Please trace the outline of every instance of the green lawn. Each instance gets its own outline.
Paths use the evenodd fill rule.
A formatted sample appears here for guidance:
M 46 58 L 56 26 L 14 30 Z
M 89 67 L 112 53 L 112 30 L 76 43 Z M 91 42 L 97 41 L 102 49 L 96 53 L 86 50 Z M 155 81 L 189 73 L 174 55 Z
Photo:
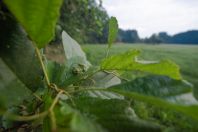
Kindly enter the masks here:
M 198 46 L 192 45 L 155 45 L 135 44 L 117 44 L 113 46 L 113 47 L 110 51 L 110 55 L 119 53 L 124 52 L 130 49 L 138 49 L 142 51 L 141 58 L 143 58 L 149 60 L 169 59 L 173 60 L 175 62 L 180 66 L 182 75 L 183 75 L 183 78 L 189 81 L 194 84 L 194 88 L 195 94 L 196 92 L 198 96 Z M 83 48 L 85 51 L 89 60 L 90 60 L 92 64 L 96 65 L 99 64 L 102 59 L 106 56 L 107 46 L 108 45 L 84 45 Z

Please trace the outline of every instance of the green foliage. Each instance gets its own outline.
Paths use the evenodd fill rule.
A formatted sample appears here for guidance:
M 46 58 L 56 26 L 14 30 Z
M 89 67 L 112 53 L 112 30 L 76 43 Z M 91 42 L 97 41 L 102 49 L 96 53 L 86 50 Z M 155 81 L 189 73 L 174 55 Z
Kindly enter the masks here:
M 37 49 L 44 46 L 44 43 L 49 41 L 57 19 L 58 14 L 57 11 L 62 1 L 31 1 L 24 7 L 25 1 L 21 0 L 13 0 L 15 1 L 4 0 L 12 14 L 9 13 L 3 9 L 0 15 L 0 22 L 3 26 L 0 31 L 1 48 L 0 69 L 0 109 L 1 119 L 0 124 L 5 131 L 9 131 L 13 129 L 17 131 L 60 131 L 83 132 L 91 132 L 96 131 L 100 132 L 113 131 L 121 132 L 124 131 L 166 131 L 175 130 L 180 127 L 179 131 L 183 129 L 191 131 L 197 130 L 198 114 L 198 107 L 197 102 L 193 103 L 176 102 L 169 100 L 184 93 L 190 93 L 191 89 L 189 84 L 184 83 L 179 72 L 179 67 L 174 63 L 170 61 L 141 61 L 136 58 L 140 52 L 136 50 L 127 52 L 123 54 L 110 57 L 105 59 L 101 64 L 100 68 L 92 66 L 87 59 L 79 44 L 64 31 L 62 34 L 63 45 L 67 61 L 63 64 L 58 64 L 42 58 L 42 53 Z M 124 70 L 146 72 L 145 76 L 131 81 L 122 78 L 118 71 L 126 71 Z M 110 48 L 116 35 L 117 25 L 116 19 L 112 18 L 110 25 L 111 32 L 109 36 Z M 190 119 L 190 123 L 185 120 L 179 121 L 184 124 L 184 127 L 171 118 L 170 111 L 179 115 L 183 114 L 183 119 Z M 144 108 L 148 106 L 153 107 L 153 109 L 148 111 L 143 117 L 138 110 L 145 112 Z M 140 102 L 145 105 L 142 107 L 134 107 L 133 102 Z M 26 29 L 24 31 L 17 22 L 13 18 L 13 14 Z M 156 111 L 159 117 L 152 121 L 153 116 L 152 110 Z M 165 115 L 169 115 L 170 120 L 168 125 L 162 122 L 167 120 Z M 33 41 L 39 45 L 35 46 L 27 37 L 27 33 Z M 27 12 L 23 12 L 26 8 L 30 8 Z M 48 9 L 50 14 L 45 15 Z M 32 18 L 38 15 L 37 19 Z M 42 25 L 45 29 L 40 29 Z M 44 21 L 47 21 L 45 26 Z M 44 74 L 44 80 L 43 77 L 42 71 Z
M 105 43 L 107 42 L 107 38 L 108 28 L 107 30 L 108 25 L 108 21 L 109 17 L 106 11 L 101 5 L 97 4 L 96 0 L 63 0 L 63 4 L 61 8 L 61 14 L 59 22 L 58 20 L 58 25 L 70 35 L 78 42 L 85 43 Z
M 150 96 L 147 96 L 143 95 L 133 92 L 127 92 L 121 89 L 116 89 L 112 88 L 110 89 L 109 90 L 109 91 L 117 93 L 129 98 L 144 102 L 161 108 L 166 109 L 175 110 L 173 111 L 181 112 L 186 115 L 191 117 L 192 118 L 196 120 L 198 120 L 197 112 L 198 108 L 198 105 L 187 106 L 172 104 L 173 103 L 169 103 L 161 99 Z
M 157 61 L 146 61 L 138 60 L 137 57 L 140 53 L 141 52 L 137 50 L 133 50 L 119 55 L 112 56 L 104 60 L 101 65 L 101 69 L 104 70 L 120 70 L 137 71 L 148 72 L 148 73 L 160 75 L 165 75 L 177 80 L 181 79 L 181 74 L 180 76 L 179 68 L 176 64 L 169 60 L 163 60 L 159 62 Z M 120 63 L 121 62 L 123 63 Z
M 129 102 L 124 100 L 114 99 L 103 99 L 87 97 L 81 97 L 75 99 L 77 109 L 86 114 L 87 113 L 91 114 L 88 116 L 93 117 L 94 117 L 98 123 L 99 123 L 105 128 L 109 131 L 121 131 L 119 132 L 126 131 L 159 131 L 163 128 L 161 126 L 154 123 L 152 123 L 138 119 L 132 108 L 130 108 Z M 118 126 L 120 127 L 115 127 Z
M 4 106 L 5 107 L 7 108 L 13 105 L 16 105 L 20 103 L 25 99 L 30 99 L 31 95 L 31 93 L 30 91 L 21 81 L 13 72 L 6 64 L 1 58 L 0 60 L 0 79 L 0 91 L 1 105 L 0 110 L 2 110 Z
M 108 42 L 108 47 L 110 48 L 114 41 L 116 40 L 118 31 L 118 23 L 116 18 L 115 17 L 111 17 L 109 21 L 109 27 Z
M 145 76 L 147 77 L 138 78 L 134 80 L 124 83 L 123 83 L 119 85 L 113 86 L 113 88 L 122 89 L 125 91 L 131 91 L 147 95 L 155 96 L 165 98 L 172 96 L 173 96 L 185 93 L 192 92 L 191 86 L 192 88 L 192 86 L 185 82 L 180 80 L 174 80 L 165 76 Z
M 140 36 L 139 38 L 138 31 L 136 30 L 127 30 L 119 29 L 118 34 L 118 38 L 117 36 L 118 42 L 131 43 L 136 43 L 141 41 Z
M 33 46 L 31 45 L 31 41 L 29 41 L 20 25 L 17 24 L 13 17 L 5 13 L 3 17 L 1 13 L 0 18 L 0 39 L 1 43 L 0 50 L 0 85 L 0 97 L 2 102 L 7 108 L 13 105 L 19 104 L 25 99 L 31 99 L 32 94 L 30 90 L 35 91 L 39 88 L 38 87 L 42 85 L 42 71 L 40 66 L 38 60 L 37 56 L 35 56 L 35 52 Z
M 43 48 L 54 36 L 56 22 L 59 16 L 59 11 L 62 1 L 62 0 L 36 0 L 4 0 L 5 3 L 9 9 L 17 19 L 22 25 L 25 29 L 32 40 L 36 43 L 39 48 Z
M 103 130 L 94 120 L 90 119 L 84 115 L 82 114 L 78 111 L 74 109 L 70 106 L 67 104 L 63 102 L 60 102 L 60 107 L 54 110 L 57 115 L 56 114 L 57 119 L 57 123 L 58 127 L 57 130 L 60 131 L 68 131 L 87 132 L 92 132 L 94 131 L 99 132 L 103 132 Z M 69 125 L 64 125 L 67 124 Z
M 39 64 L 39 62 L 37 56 L 35 55 L 35 51 L 32 45 L 32 43 L 27 37 L 20 25 L 16 23 L 16 22 L 13 17 L 7 14 L 4 16 L 5 18 L 4 20 L 2 15 L 1 17 L 0 15 L 0 26 L 1 24 L 0 31 L 0 39 L 1 43 L 0 50 L 0 56 L 1 58 L 4 62 L 11 70 L 21 81 L 23 83 L 32 90 L 35 91 L 42 82 L 42 70 Z

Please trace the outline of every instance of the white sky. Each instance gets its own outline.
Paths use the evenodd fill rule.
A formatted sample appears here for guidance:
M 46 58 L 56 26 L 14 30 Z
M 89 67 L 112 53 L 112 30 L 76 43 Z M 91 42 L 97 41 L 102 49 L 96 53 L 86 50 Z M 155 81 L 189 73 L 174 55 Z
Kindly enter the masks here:
M 134 29 L 138 30 L 140 37 L 145 37 L 149 36 L 154 33 L 157 33 L 161 31 L 165 31 L 172 35 L 173 34 L 184 31 L 194 29 L 198 29 L 198 0 L 103 0 L 103 5 L 104 7 L 107 11 L 110 16 L 114 16 L 117 17 L 119 23 L 119 27 L 125 29 Z

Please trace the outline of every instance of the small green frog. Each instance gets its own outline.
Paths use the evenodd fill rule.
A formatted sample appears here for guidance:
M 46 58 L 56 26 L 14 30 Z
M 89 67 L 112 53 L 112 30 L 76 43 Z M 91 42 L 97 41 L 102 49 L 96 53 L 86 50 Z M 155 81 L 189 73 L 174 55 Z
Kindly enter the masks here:
M 85 65 L 81 64 L 73 64 L 72 66 L 72 70 L 71 70 L 74 75 L 76 75 L 83 74 L 86 70 L 86 69 Z

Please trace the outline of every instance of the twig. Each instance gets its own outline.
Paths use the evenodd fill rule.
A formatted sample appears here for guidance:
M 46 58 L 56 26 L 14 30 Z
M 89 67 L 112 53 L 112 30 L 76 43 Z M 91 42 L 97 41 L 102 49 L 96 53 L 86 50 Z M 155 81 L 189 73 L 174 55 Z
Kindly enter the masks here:
M 68 91 L 68 93 L 72 93 L 70 94 L 75 93 L 87 91 L 108 91 L 108 89 L 106 88 L 83 88 L 85 89 L 81 89 L 73 91 Z
M 123 80 L 128 81 L 130 81 L 128 79 L 124 78 L 112 71 L 113 72 L 105 70 L 104 71 L 105 73 L 112 74 L 117 77 Z
M 6 115 L 7 118 L 12 120 L 19 121 L 29 121 L 33 120 L 47 116 L 48 112 L 46 111 L 38 114 L 37 114 L 29 116 L 21 116 L 10 114 Z
M 49 109 L 49 111 L 52 111 L 57 103 L 60 96 L 63 92 L 64 91 L 60 91 L 55 98 L 52 104 Z
M 55 132 L 57 127 L 56 126 L 56 118 L 54 114 L 54 111 L 53 110 L 58 101 L 60 96 L 63 92 L 64 91 L 60 91 L 55 98 L 52 104 L 49 109 L 50 116 L 51 122 L 51 124 L 52 128 L 51 126 L 52 132 Z
M 106 58 L 108 58 L 110 49 L 108 48 L 107 47 Z
M 42 56 L 38 48 L 34 42 L 33 43 L 33 44 L 35 48 L 37 56 L 41 65 L 42 69 L 44 73 L 45 79 L 48 86 L 50 86 L 50 82 L 48 77 L 47 72 L 45 68 L 45 66 L 42 59 Z

